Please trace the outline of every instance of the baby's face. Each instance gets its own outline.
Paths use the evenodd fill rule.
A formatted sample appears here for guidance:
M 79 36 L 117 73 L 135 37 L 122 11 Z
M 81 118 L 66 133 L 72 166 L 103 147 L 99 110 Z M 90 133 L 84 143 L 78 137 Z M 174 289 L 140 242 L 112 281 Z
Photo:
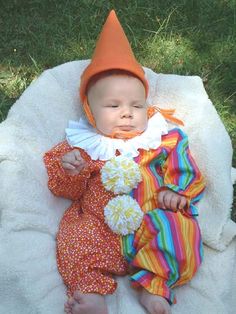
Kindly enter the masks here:
M 131 76 L 121 75 L 113 75 L 99 79 L 95 84 L 91 86 L 88 92 L 88 101 L 96 123 L 96 128 L 102 133 L 106 135 L 117 134 L 121 131 L 122 133 L 127 132 L 141 132 L 145 130 L 147 126 L 147 107 L 144 87 L 140 80 Z

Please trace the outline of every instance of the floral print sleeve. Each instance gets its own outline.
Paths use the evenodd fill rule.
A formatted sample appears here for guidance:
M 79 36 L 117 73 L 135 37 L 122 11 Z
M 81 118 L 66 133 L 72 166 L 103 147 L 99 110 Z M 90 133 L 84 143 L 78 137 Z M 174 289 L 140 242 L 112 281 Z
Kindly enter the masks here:
M 52 193 L 57 196 L 67 198 L 73 200 L 78 200 L 86 189 L 87 181 L 90 176 L 89 167 L 83 170 L 77 175 L 71 175 L 67 173 L 63 168 L 61 164 L 61 160 L 62 156 L 74 149 L 73 147 L 69 146 L 66 141 L 59 144 L 54 147 L 44 155 L 44 162 L 47 170 L 48 176 L 48 186 Z M 88 157 L 81 149 L 80 152 L 83 158 L 88 160 Z

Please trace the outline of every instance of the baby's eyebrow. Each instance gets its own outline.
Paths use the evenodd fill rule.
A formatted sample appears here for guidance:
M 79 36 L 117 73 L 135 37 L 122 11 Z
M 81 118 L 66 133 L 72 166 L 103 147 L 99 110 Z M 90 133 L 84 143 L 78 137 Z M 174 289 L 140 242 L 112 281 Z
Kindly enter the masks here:
M 129 104 L 134 105 L 136 104 L 143 105 L 145 106 L 146 105 L 146 101 L 144 101 L 140 99 L 136 99 L 130 102 L 132 103 Z M 107 102 L 120 103 L 122 102 L 123 101 L 117 98 L 111 98 L 107 97 L 109 98 L 103 99 Z
M 109 98 L 105 98 L 105 101 L 118 102 L 120 102 L 120 100 L 115 98 L 111 98 L 107 97 Z
M 131 102 L 132 104 L 141 103 L 143 103 L 139 100 L 135 100 Z
M 130 103 L 133 105 L 137 104 L 145 106 L 146 105 L 146 101 L 138 100 L 136 100 Z

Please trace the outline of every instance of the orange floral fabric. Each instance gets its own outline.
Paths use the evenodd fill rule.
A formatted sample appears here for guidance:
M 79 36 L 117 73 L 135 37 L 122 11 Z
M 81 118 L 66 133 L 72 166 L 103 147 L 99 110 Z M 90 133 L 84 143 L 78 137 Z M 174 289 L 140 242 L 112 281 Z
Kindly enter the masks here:
M 81 156 L 87 161 L 88 167 L 78 175 L 68 175 L 61 165 L 61 157 L 66 153 L 74 149 L 64 141 L 45 154 L 44 161 L 47 168 L 49 178 L 48 187 L 55 195 L 73 200 L 72 204 L 67 210 L 62 218 L 57 236 L 57 259 L 59 271 L 68 289 L 68 294 L 71 295 L 74 291 L 79 290 L 84 293 L 90 292 L 104 294 L 109 294 L 114 292 L 116 288 L 116 283 L 111 274 L 123 275 L 127 273 L 128 265 L 126 261 L 122 255 L 121 248 L 120 236 L 113 233 L 104 221 L 103 208 L 112 197 L 114 197 L 113 193 L 105 190 L 101 183 L 100 176 L 96 175 L 104 164 L 102 161 L 92 161 L 84 151 L 80 150 Z

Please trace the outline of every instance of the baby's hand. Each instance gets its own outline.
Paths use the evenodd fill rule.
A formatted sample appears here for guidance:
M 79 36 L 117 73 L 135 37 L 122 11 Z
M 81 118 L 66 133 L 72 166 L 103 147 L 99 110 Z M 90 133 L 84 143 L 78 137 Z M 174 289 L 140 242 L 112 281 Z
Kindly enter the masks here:
M 168 189 L 160 191 L 157 198 L 158 200 L 159 207 L 165 209 L 170 209 L 174 211 L 180 210 L 184 210 L 188 203 L 187 198 L 184 196 L 178 194 Z
M 62 157 L 61 162 L 62 166 L 66 171 L 67 173 L 71 175 L 75 175 L 79 174 L 82 169 L 86 166 L 86 164 L 85 160 L 81 157 L 80 152 L 76 149 L 73 150 L 67 153 Z

